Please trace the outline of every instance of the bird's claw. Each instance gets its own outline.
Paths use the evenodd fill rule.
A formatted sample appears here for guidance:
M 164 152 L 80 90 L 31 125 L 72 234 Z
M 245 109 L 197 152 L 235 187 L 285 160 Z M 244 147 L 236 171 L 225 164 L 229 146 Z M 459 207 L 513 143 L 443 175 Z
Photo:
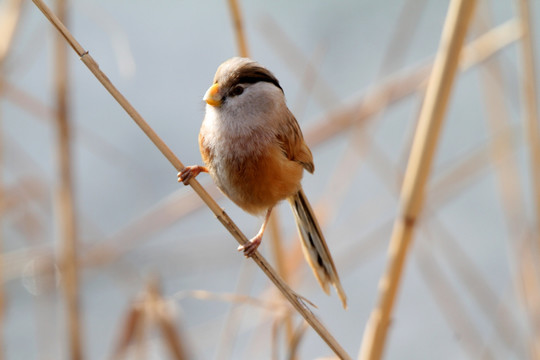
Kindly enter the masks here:
M 195 165 L 193 166 L 187 166 L 179 172 L 178 172 L 177 176 L 178 178 L 178 182 L 182 182 L 184 185 L 188 185 L 191 179 L 196 177 L 200 172 L 205 170 L 201 166 Z
M 241 245 L 236 249 L 239 251 L 243 251 L 245 257 L 250 258 L 248 257 L 252 257 L 255 253 L 261 242 L 262 238 L 262 236 L 257 236 L 252 239 L 244 244 L 245 245 Z

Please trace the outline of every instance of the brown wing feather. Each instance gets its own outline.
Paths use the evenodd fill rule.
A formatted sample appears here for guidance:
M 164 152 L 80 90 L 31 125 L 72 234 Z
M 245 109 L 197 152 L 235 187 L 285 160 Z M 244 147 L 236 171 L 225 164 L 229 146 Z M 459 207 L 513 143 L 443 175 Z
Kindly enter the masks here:
M 282 126 L 278 129 L 277 138 L 281 146 L 286 157 L 292 161 L 298 161 L 308 172 L 313 173 L 314 171 L 314 166 L 312 154 L 304 140 L 300 127 L 293 114 L 289 110 L 287 113 L 288 119 L 282 123 Z

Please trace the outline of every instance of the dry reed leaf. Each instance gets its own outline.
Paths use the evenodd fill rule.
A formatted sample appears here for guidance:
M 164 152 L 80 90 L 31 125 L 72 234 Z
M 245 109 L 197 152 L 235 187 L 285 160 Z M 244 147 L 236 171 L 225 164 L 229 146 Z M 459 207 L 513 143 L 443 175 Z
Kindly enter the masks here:
M 260 299 L 245 295 L 239 295 L 235 293 L 216 293 L 204 290 L 187 290 L 183 291 L 180 291 L 172 295 L 175 299 L 180 300 L 187 298 L 191 298 L 208 301 L 219 301 L 253 306 L 263 308 L 275 312 L 281 313 L 287 311 L 286 303 L 279 301 L 276 302 L 264 301 Z

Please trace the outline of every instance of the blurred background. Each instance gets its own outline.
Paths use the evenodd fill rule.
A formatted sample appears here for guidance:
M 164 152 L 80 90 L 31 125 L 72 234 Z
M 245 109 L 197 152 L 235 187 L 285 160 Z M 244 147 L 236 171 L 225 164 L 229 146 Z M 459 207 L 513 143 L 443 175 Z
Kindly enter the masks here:
M 78 278 L 73 282 L 79 297 L 78 337 L 84 359 L 172 359 L 171 347 L 190 359 L 310 359 L 332 357 L 332 350 L 287 305 L 258 267 L 236 251 L 236 242 L 190 188 L 177 184 L 175 170 L 69 48 L 67 55 L 67 115 L 69 147 L 62 147 L 58 128 L 56 31 L 31 1 L 0 0 L 0 41 L 0 45 L 1 197 L 3 202 L 0 269 L 3 280 L 0 348 L 4 359 L 72 359 L 74 331 L 68 329 L 62 255 L 70 252 L 65 236 L 76 240 Z M 378 284 L 387 263 L 387 248 L 399 205 L 399 193 L 432 61 L 437 50 L 449 2 L 430 0 L 348 1 L 239 1 L 249 55 L 275 73 L 313 151 L 316 171 L 303 179 L 304 188 L 320 219 L 349 300 L 349 309 L 344 312 L 335 293 L 327 297 L 317 284 L 300 251 L 293 218 L 287 204 L 281 205 L 260 250 L 297 292 L 318 306 L 315 313 L 353 359 L 358 355 L 366 322 L 378 299 Z M 484 1 L 479 1 L 470 26 L 428 184 L 424 207 L 407 261 L 385 349 L 386 359 L 540 359 L 540 255 L 538 223 L 522 80 L 530 78 L 524 66 L 519 1 Z M 197 138 L 204 111 L 202 99 L 219 63 L 239 53 L 228 1 L 136 1 L 74 0 L 67 3 L 66 25 L 104 72 L 185 165 L 201 164 Z M 221 196 L 205 173 L 198 178 L 248 237 L 254 236 L 261 223 Z M 62 197 L 61 156 L 70 156 L 73 212 Z M 540 38 L 540 1 L 529 1 L 535 46 Z

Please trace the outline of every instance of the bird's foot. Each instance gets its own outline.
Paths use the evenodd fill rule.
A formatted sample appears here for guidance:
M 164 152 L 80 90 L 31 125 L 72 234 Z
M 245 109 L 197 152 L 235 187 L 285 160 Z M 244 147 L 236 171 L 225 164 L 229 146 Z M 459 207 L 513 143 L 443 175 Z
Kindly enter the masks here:
M 259 234 L 247 242 L 243 245 L 241 245 L 236 249 L 239 251 L 243 251 L 245 257 L 252 257 L 261 243 L 262 239 L 262 234 Z
M 178 182 L 182 182 L 184 185 L 188 185 L 189 181 L 199 175 L 200 172 L 208 172 L 208 169 L 205 167 L 197 165 L 192 165 L 194 166 L 187 166 L 178 173 Z

